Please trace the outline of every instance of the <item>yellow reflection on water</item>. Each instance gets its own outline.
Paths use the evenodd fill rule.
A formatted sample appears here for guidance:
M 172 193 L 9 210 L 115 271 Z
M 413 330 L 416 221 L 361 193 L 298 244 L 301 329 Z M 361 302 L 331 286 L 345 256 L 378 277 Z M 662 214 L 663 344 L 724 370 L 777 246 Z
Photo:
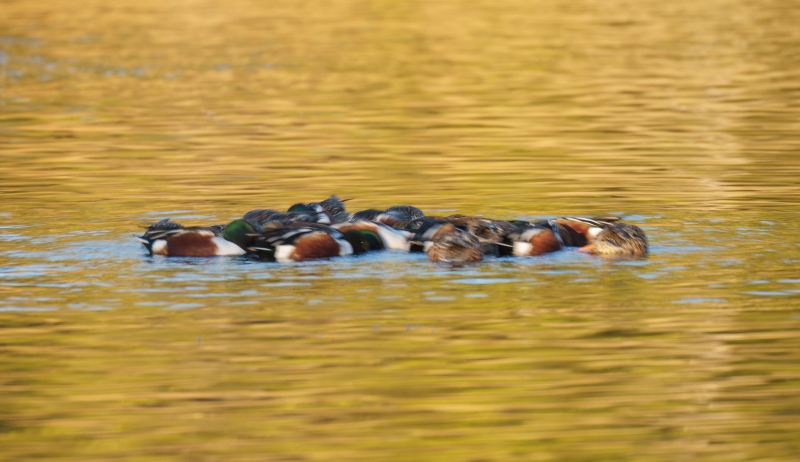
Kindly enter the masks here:
M 0 21 L 0 134 L 0 265 L 0 392 L 0 458 L 11 460 L 287 460 L 676 460 L 796 459 L 798 297 L 796 228 L 798 195 L 797 10 L 790 2 L 725 0 L 657 2 L 585 1 L 362 2 L 233 1 L 39 2 L 5 1 Z M 322 199 L 334 192 L 354 209 L 410 203 L 432 213 L 451 211 L 504 218 L 567 214 L 631 214 L 646 227 L 655 248 L 649 260 L 631 263 L 600 262 L 572 253 L 537 260 L 489 261 L 478 267 L 449 270 L 405 254 L 283 267 L 234 259 L 165 260 L 145 257 L 132 238 L 144 224 L 169 216 L 194 224 L 221 223 L 248 210 Z

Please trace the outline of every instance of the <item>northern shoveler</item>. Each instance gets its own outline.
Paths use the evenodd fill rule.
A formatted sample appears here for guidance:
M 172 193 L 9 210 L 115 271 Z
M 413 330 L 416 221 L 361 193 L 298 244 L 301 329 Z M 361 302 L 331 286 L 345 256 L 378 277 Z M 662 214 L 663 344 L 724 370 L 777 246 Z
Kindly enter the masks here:
M 298 224 L 294 226 L 262 230 L 260 234 L 254 236 L 254 243 L 247 248 L 264 260 L 283 262 L 294 261 L 298 262 L 319 259 L 326 259 L 331 257 L 352 255 L 356 250 L 363 251 L 366 245 L 360 235 L 350 233 L 346 235 L 335 229 L 319 224 L 315 226 L 310 224 Z
M 296 212 L 280 212 L 270 209 L 258 209 L 247 212 L 242 219 L 258 225 L 258 227 L 269 227 L 269 223 L 274 222 L 307 223 L 316 223 L 328 217 L 325 214 L 312 211 Z
M 430 261 L 457 264 L 481 261 L 484 254 L 491 253 L 496 254 L 496 251 L 487 253 L 487 245 L 496 250 L 497 245 L 460 228 L 454 223 L 443 218 L 424 217 L 412 223 L 414 234 L 412 238 L 410 251 L 425 251 Z
M 345 210 L 344 202 L 348 201 L 349 199 L 340 200 L 336 195 L 332 195 L 328 198 L 320 202 L 304 203 L 299 203 L 295 204 L 288 209 L 288 212 L 301 213 L 306 212 L 319 213 L 321 218 L 317 222 L 327 224 L 347 222 L 351 216 Z
M 368 209 L 351 215 L 345 211 L 344 201 L 333 195 L 320 202 L 294 204 L 286 213 L 271 209 L 252 210 L 230 224 L 205 227 L 186 227 L 165 219 L 151 225 L 142 236 L 136 237 L 152 255 L 194 256 L 241 255 L 249 252 L 268 260 L 287 261 L 301 261 L 362 253 L 373 250 L 425 251 L 432 261 L 462 262 L 476 261 L 475 248 L 482 255 L 536 256 L 557 251 L 566 247 L 577 247 L 581 251 L 609 257 L 645 257 L 648 253 L 648 243 L 644 231 L 637 226 L 621 223 L 617 217 L 588 218 L 568 217 L 531 222 L 494 220 L 480 216 L 452 215 L 445 217 L 427 216 L 418 208 L 407 205 L 392 206 L 384 210 Z
M 558 227 L 561 236 L 568 246 L 577 246 L 582 251 L 608 257 L 645 257 L 648 253 L 648 245 L 646 236 L 643 230 L 637 226 L 621 222 L 619 217 L 586 218 L 582 217 L 565 217 L 554 220 Z
M 517 224 L 517 230 L 512 232 L 507 235 L 506 239 L 512 246 L 512 254 L 515 256 L 535 256 L 557 251 L 561 249 L 565 246 L 557 224 L 552 221 L 542 221 L 538 222 Z
M 460 230 L 453 224 L 444 220 L 429 217 L 425 217 L 412 223 L 406 230 L 413 233 L 411 240 L 411 245 L 408 251 L 415 252 L 427 252 L 433 244 L 433 241 L 442 236 L 449 233 L 453 233 Z
M 478 238 L 481 243 L 481 250 L 484 255 L 488 255 L 497 256 L 501 254 L 510 254 L 510 252 L 501 252 L 501 247 L 512 247 L 509 243 L 505 242 L 508 235 L 513 232 L 518 231 L 517 227 L 509 222 L 498 220 L 494 220 L 478 216 L 470 216 L 457 214 L 438 219 L 441 221 L 449 223 L 464 231 Z
M 369 246 L 368 250 L 393 250 L 410 251 L 413 233 L 395 229 L 380 222 L 374 222 L 363 220 L 354 222 L 335 224 L 331 226 L 344 234 L 353 233 L 360 234 L 367 242 Z
M 377 217 L 384 213 L 384 210 L 370 209 L 366 209 L 354 213 L 352 217 L 351 216 L 351 221 L 376 221 Z
M 600 230 L 591 242 L 579 250 L 603 256 L 612 257 L 632 257 L 636 258 L 648 256 L 648 242 L 644 231 L 640 228 L 634 225 L 623 223 L 615 223 Z
M 605 217 L 597 218 L 575 217 L 563 217 L 553 220 L 558 224 L 561 235 L 568 246 L 573 246 L 582 247 L 593 241 L 596 236 L 604 229 L 610 227 L 621 219 L 618 217 Z
M 416 220 L 425 217 L 424 213 L 418 208 L 413 206 L 407 205 L 399 205 L 387 208 L 383 213 L 395 214 L 399 216 L 408 221 Z
M 201 257 L 210 256 L 243 255 L 247 252 L 244 247 L 250 242 L 249 234 L 255 231 L 252 225 L 240 219 L 228 225 L 219 225 L 208 227 L 185 227 L 168 219 L 164 219 L 148 227 L 144 234 L 137 238 L 152 255 Z
M 412 222 L 424 217 L 424 213 L 419 209 L 408 205 L 392 206 L 384 210 L 368 209 L 357 212 L 352 216 L 351 221 L 370 221 L 382 223 L 396 229 L 401 229 L 405 228 Z
M 430 261 L 440 263 L 461 264 L 481 261 L 483 257 L 480 240 L 468 232 L 457 229 L 455 231 L 447 232 L 439 235 L 433 239 L 427 253 Z

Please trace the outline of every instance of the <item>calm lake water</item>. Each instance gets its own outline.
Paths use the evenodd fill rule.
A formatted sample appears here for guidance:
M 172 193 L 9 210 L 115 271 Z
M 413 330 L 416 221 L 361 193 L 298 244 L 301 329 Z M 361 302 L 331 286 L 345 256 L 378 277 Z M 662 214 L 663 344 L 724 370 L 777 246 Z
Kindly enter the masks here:
M 800 459 L 800 148 L 800 12 L 797 2 L 768 0 L 570 1 L 475 0 L 451 2 L 232 0 L 38 2 L 6 0 L 0 8 L 0 405 L 0 460 L 248 461 L 305 460 L 787 461 Z M 460 213 L 510 218 L 621 214 L 647 231 L 652 247 L 649 259 L 611 262 L 571 251 L 534 258 L 494 259 L 460 269 L 434 266 L 422 255 L 387 253 L 303 264 L 273 264 L 238 258 L 150 258 L 134 239 L 148 224 L 166 217 L 188 224 L 223 223 L 253 208 L 285 208 L 299 201 L 321 200 L 333 193 L 350 199 L 350 210 L 410 203 L 431 214 Z

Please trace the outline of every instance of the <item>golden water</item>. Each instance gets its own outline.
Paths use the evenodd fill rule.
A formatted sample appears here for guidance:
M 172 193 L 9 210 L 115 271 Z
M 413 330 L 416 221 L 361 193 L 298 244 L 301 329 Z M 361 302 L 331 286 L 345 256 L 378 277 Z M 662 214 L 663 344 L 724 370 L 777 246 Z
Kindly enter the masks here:
M 504 0 L 463 2 L 183 0 L 44 2 L 5 0 L 0 12 L 0 460 L 259 460 L 797 460 L 800 456 L 800 248 L 795 230 L 800 224 L 800 9 L 794 1 L 755 0 L 591 1 Z M 283 266 L 237 258 L 173 259 L 149 258 L 133 239 L 147 224 L 168 216 L 186 224 L 224 223 L 248 210 L 322 199 L 333 193 L 347 198 L 350 210 L 409 203 L 431 213 L 482 213 L 495 218 L 622 214 L 645 229 L 653 245 L 650 259 L 610 263 L 574 252 L 524 259 L 499 259 L 456 270 L 431 265 L 423 255 L 385 254 Z

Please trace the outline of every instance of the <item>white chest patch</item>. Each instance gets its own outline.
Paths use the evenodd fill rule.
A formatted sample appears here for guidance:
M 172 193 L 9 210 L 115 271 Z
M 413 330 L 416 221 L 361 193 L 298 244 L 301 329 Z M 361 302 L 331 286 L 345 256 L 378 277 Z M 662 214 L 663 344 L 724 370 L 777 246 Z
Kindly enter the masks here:
M 529 256 L 534 247 L 533 245 L 528 242 L 515 241 L 513 244 L 513 256 Z
M 589 229 L 589 233 L 592 238 L 596 238 L 598 234 L 600 234 L 603 230 L 602 228 L 594 227 L 593 227 Z
M 539 228 L 533 228 L 527 230 L 522 233 L 519 239 L 519 240 L 523 241 L 528 242 L 534 237 L 543 232 L 544 232 L 544 230 Z
M 220 237 L 214 237 L 212 240 L 217 248 L 217 255 L 221 256 L 236 255 L 243 255 L 247 252 L 237 245 Z
M 295 245 L 279 245 L 275 247 L 275 257 L 276 261 L 281 262 L 288 262 L 292 261 L 291 257 L 293 254 L 295 249 Z
M 162 239 L 157 239 L 152 243 L 151 248 L 152 254 L 157 255 L 167 255 L 168 253 L 167 248 L 167 244 L 166 240 Z
M 392 229 L 387 229 L 379 226 L 377 229 L 378 233 L 388 250 L 395 250 L 410 251 L 410 244 L 408 235 Z
M 340 247 L 340 251 L 339 255 L 342 256 L 346 256 L 351 255 L 353 254 L 353 250 L 352 245 L 348 242 L 344 240 L 336 239 L 337 243 L 339 243 Z

